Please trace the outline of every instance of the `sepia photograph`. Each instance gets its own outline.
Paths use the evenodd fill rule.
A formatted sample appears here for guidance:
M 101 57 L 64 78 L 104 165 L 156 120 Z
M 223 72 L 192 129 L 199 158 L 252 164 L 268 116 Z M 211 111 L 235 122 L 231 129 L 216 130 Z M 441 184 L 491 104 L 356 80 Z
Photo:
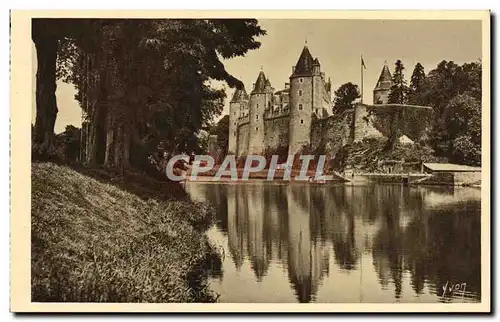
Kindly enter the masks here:
M 11 145 L 20 147 L 12 151 L 11 266 L 11 311 L 223 311 L 458 312 L 490 312 L 490 15 L 489 11 L 329 12 L 160 12 L 76 11 L 12 11 Z

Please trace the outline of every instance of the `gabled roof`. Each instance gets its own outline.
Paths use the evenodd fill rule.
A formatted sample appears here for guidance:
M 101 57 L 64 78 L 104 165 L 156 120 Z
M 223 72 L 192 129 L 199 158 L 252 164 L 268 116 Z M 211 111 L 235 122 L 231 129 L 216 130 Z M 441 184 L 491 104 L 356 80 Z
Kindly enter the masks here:
M 266 81 L 267 82 L 269 82 L 266 77 L 263 71 L 261 70 L 255 83 L 255 86 L 252 92 L 252 93 L 257 92 L 261 92 L 259 93 L 265 92 Z
M 392 77 L 388 67 L 387 64 L 384 64 L 383 68 L 379 77 L 375 90 L 380 89 L 390 89 L 390 88 L 392 85 Z
M 297 76 L 301 75 L 305 76 L 313 74 L 312 73 L 312 67 L 314 62 L 312 57 L 307 46 L 304 46 L 303 50 L 298 60 L 293 73 L 292 76 Z
M 236 89 L 231 100 L 231 102 L 238 102 L 244 100 L 249 100 L 248 95 L 244 87 L 241 89 Z

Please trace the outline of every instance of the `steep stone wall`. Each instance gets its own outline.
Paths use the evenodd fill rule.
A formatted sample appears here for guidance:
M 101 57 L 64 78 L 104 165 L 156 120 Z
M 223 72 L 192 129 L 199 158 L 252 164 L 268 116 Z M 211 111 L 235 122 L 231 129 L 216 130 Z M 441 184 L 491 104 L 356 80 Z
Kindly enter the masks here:
M 433 116 L 433 111 L 430 107 L 406 105 L 394 104 L 370 105 L 360 105 L 355 106 L 355 130 L 354 141 L 357 142 L 367 138 L 388 138 L 394 142 L 404 134 L 414 142 L 427 142 L 431 128 Z
M 355 124 L 354 129 L 354 142 L 358 142 L 363 140 L 365 138 L 382 138 L 385 136 L 373 125 L 373 119 L 371 115 L 367 105 L 358 104 L 354 110 L 354 120 Z
M 313 150 L 326 155 L 328 161 L 335 158 L 345 145 L 350 144 L 352 140 L 352 128 L 354 115 L 353 110 L 349 110 L 340 114 L 336 114 L 323 119 L 314 119 L 311 128 L 311 146 Z
M 265 120 L 265 139 L 266 149 L 276 150 L 279 147 L 283 147 L 288 145 L 289 129 L 289 116 L 284 116 L 282 117 L 274 118 Z

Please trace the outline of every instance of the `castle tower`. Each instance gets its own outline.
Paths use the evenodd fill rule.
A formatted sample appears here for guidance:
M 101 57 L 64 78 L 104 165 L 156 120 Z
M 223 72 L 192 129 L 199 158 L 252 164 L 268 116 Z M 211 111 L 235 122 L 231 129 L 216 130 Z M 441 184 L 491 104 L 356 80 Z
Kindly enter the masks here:
M 373 104 L 387 104 L 391 86 L 393 85 L 392 81 L 392 77 L 388 67 L 385 62 L 376 86 L 373 91 Z
M 289 94 L 290 102 L 289 142 L 289 154 L 294 154 L 300 151 L 303 145 L 310 143 L 310 135 L 311 123 L 313 111 L 316 111 L 318 102 L 314 102 L 315 94 L 315 86 L 318 80 L 321 76 L 319 61 L 313 59 L 307 46 L 304 47 L 296 65 L 292 69 L 292 74 L 290 77 L 290 90 Z
M 229 129 L 229 135 L 228 152 L 231 154 L 238 154 L 238 137 L 239 135 L 238 130 L 238 126 L 239 118 L 245 114 L 246 106 L 248 102 L 248 95 L 244 87 L 241 89 L 236 89 L 230 102 Z
M 271 105 L 273 94 L 273 89 L 271 86 L 270 82 L 266 77 L 263 71 L 261 70 L 250 96 L 249 109 L 249 137 L 248 154 L 261 154 L 265 151 L 264 118 L 264 112 L 267 107 Z

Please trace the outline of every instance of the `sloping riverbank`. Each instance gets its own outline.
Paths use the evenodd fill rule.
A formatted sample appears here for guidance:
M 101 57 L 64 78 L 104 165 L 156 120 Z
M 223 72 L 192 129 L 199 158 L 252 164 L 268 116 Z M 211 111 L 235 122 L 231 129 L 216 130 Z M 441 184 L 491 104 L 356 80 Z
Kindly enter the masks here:
M 46 163 L 32 163 L 32 170 L 31 238 L 32 284 L 32 301 L 47 302 L 211 302 L 216 300 L 216 296 L 207 286 L 207 275 L 220 265 L 220 257 L 203 232 L 213 223 L 214 213 L 207 205 L 188 201 L 161 201 L 157 199 L 148 199 L 125 191 L 114 185 L 99 181 L 67 167 Z

